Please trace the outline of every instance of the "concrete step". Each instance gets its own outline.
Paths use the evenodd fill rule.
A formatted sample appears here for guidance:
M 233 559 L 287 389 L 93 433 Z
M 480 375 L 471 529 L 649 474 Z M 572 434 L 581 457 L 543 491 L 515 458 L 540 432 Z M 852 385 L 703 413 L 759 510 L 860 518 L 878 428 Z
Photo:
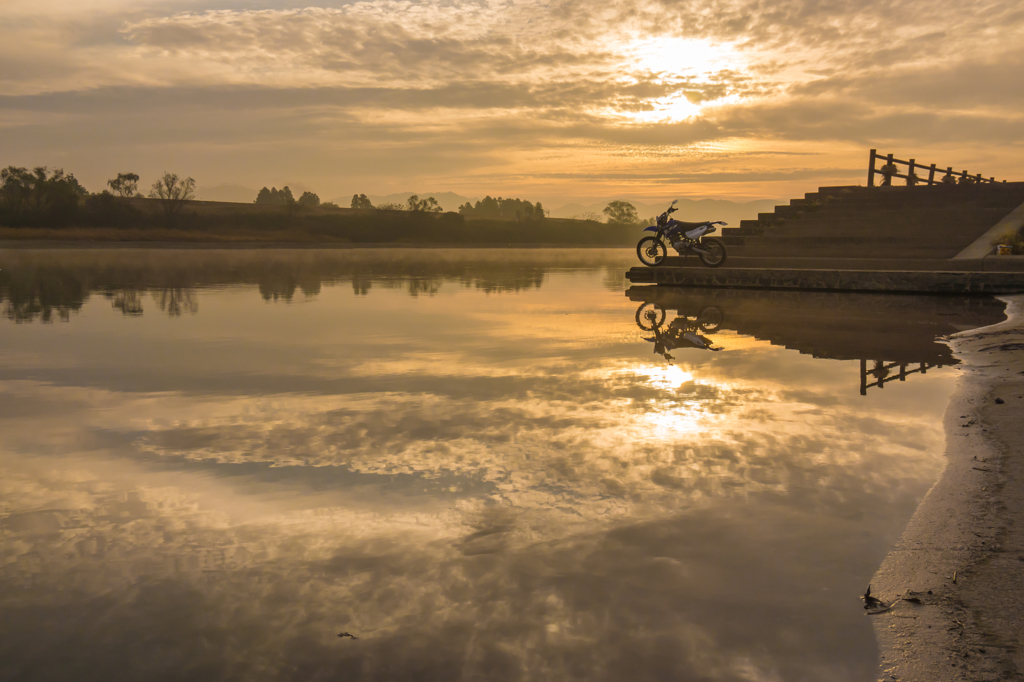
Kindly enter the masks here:
M 972 241 L 987 229 L 997 223 L 1004 216 L 999 212 L 984 212 L 970 217 L 934 218 L 927 216 L 912 216 L 896 218 L 863 221 L 852 219 L 819 220 L 803 219 L 770 226 L 764 229 L 763 238 L 768 239 L 786 237 L 796 237 L 812 239 L 832 239 L 836 237 L 851 236 L 879 238 L 940 239 L 946 241 Z M 752 231 L 743 233 L 753 235 Z
M 867 239 L 850 238 L 841 240 L 815 241 L 802 239 L 782 240 L 748 240 L 744 244 L 726 245 L 731 254 L 772 257 L 853 257 L 880 258 L 951 258 L 964 249 L 959 243 L 954 245 L 930 243 L 922 243 L 915 241 L 886 241 Z
M 733 268 L 771 268 L 893 271 L 969 271 L 1024 272 L 1024 257 L 999 257 L 993 256 L 982 259 L 964 260 L 952 260 L 945 258 L 847 258 L 825 257 L 773 257 L 736 255 L 730 250 L 725 266 Z M 663 267 L 706 267 L 695 257 L 668 257 L 663 263 Z
M 1024 198 L 1024 183 L 1015 183 L 1011 186 L 997 189 L 981 187 L 971 188 L 935 188 L 921 187 L 888 189 L 880 188 L 867 192 L 858 192 L 833 194 L 820 201 L 821 206 L 836 205 L 875 206 L 946 205 L 987 204 L 998 205 L 1019 204 Z

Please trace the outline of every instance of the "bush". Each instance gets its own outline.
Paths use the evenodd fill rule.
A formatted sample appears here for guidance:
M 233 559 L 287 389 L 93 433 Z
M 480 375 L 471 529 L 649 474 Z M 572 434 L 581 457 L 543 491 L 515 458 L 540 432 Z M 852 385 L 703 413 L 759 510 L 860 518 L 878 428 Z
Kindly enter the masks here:
M 1002 244 L 1010 246 L 1014 255 L 1024 255 L 1024 226 L 1014 231 L 1008 232 L 998 237 L 993 241 L 993 245 Z
M 126 199 L 112 194 L 105 190 L 101 193 L 86 197 L 82 213 L 82 221 L 85 225 L 104 227 L 129 227 L 138 223 L 141 213 Z

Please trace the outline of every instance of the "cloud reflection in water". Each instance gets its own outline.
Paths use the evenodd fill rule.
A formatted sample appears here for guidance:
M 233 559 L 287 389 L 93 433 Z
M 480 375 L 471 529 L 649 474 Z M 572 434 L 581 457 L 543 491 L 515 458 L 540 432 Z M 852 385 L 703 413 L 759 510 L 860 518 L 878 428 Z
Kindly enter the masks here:
M 569 270 L 548 274 L 542 287 L 497 296 L 443 282 L 429 299 L 391 288 L 356 297 L 346 287 L 324 286 L 312 305 L 266 304 L 253 288 L 200 290 L 198 315 L 123 317 L 102 300 L 88 300 L 69 326 L 7 325 L 0 367 L 0 408 L 4 529 L 1 656 L 12 678 L 151 679 L 170 669 L 192 679 L 575 679 L 854 680 L 874 673 L 874 640 L 855 597 L 942 466 L 939 420 L 952 380 L 950 371 L 930 373 L 866 401 L 856 393 L 856 362 L 822 361 L 729 332 L 715 336 L 726 352 L 676 351 L 676 366 L 652 354 L 633 324 L 634 303 L 601 287 L 601 273 Z M 342 629 L 360 636 L 356 641 L 336 639 Z

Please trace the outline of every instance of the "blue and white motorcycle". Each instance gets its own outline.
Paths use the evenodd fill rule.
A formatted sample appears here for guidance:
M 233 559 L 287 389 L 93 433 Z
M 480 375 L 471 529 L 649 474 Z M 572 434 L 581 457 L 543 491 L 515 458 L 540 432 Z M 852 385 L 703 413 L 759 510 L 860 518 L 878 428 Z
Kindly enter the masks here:
M 676 211 L 674 200 L 666 212 L 657 217 L 657 226 L 646 227 L 643 231 L 656 233 L 655 235 L 643 237 L 637 245 L 637 255 L 643 264 L 649 266 L 659 266 L 668 254 L 665 243 L 666 239 L 680 255 L 696 254 L 702 263 L 710 267 L 719 267 L 725 262 L 727 255 L 725 246 L 721 240 L 705 236 L 716 231 L 715 225 L 727 225 L 722 221 L 688 222 L 679 221 L 669 218 L 670 214 Z

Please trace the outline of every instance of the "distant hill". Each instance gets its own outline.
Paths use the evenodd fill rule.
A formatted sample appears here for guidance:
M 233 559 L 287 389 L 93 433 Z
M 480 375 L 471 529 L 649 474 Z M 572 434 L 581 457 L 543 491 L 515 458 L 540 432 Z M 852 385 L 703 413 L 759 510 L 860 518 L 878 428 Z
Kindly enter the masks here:
M 756 219 L 758 212 L 771 212 L 776 205 L 789 203 L 784 200 L 758 200 L 746 202 L 735 202 L 727 200 L 705 199 L 680 199 L 676 206 L 679 210 L 672 216 L 679 220 L 693 222 L 708 220 L 723 220 L 731 226 L 738 226 L 741 219 Z M 551 217 L 566 218 L 577 217 L 592 213 L 604 218 L 602 211 L 611 200 L 586 204 L 574 203 L 551 209 Z M 665 211 L 671 202 L 671 198 L 663 202 L 655 203 L 628 200 L 637 210 L 640 218 L 645 221 Z
M 475 203 L 479 198 L 472 198 L 451 192 L 402 192 L 386 195 L 366 195 L 374 206 L 384 203 L 395 203 L 404 205 L 409 197 L 414 194 L 418 195 L 421 199 L 432 197 L 437 201 L 444 211 L 458 211 L 459 206 L 467 202 Z M 351 206 L 352 195 L 348 195 L 329 200 L 345 208 Z
M 679 209 L 672 217 L 685 221 L 722 220 L 737 227 L 741 219 L 756 219 L 758 212 L 771 212 L 777 204 L 786 204 L 786 200 L 760 200 L 745 202 L 711 199 L 681 199 L 677 205 Z M 605 217 L 602 211 L 613 198 L 591 203 L 572 203 L 553 208 L 550 204 L 545 204 L 552 218 L 576 218 L 591 213 L 596 214 L 602 222 Z M 457 211 L 459 206 L 467 202 L 474 203 L 481 197 L 469 197 L 451 192 L 415 192 L 421 198 L 434 197 L 445 211 Z M 629 200 L 636 208 L 642 220 L 656 216 L 665 211 L 671 200 L 652 203 Z M 414 192 L 401 192 L 385 195 L 367 195 L 373 204 L 390 203 L 404 204 Z M 340 206 L 347 207 L 351 204 L 351 195 L 331 199 Z M 535 201 L 531 196 L 516 196 L 516 198 Z

